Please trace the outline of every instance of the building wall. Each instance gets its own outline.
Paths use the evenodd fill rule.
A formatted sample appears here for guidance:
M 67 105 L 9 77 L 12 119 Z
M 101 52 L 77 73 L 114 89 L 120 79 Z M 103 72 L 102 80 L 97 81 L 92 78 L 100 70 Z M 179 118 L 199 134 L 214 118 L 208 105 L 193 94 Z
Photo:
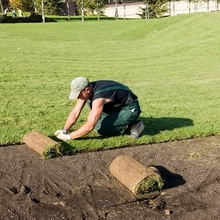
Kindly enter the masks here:
M 77 6 L 76 7 L 76 2 L 69 2 L 69 15 L 71 16 L 78 15 Z M 64 3 L 62 10 L 62 15 L 68 15 L 68 10 L 67 3 Z
M 201 12 L 207 12 L 220 10 L 220 4 L 215 1 L 204 2 L 204 1 L 196 3 L 189 3 L 189 1 L 185 1 L 184 0 L 180 1 L 172 1 L 169 3 L 167 3 L 169 10 L 168 14 L 167 12 L 164 16 L 174 16 L 179 14 L 183 14 Z M 141 18 L 138 14 L 142 13 L 141 12 L 140 8 L 144 8 L 145 6 L 142 2 L 136 3 L 129 3 L 125 4 L 125 8 L 123 4 L 117 4 L 117 11 L 115 4 L 108 5 L 105 10 L 104 14 L 107 16 L 111 17 L 115 17 L 116 10 L 118 13 L 118 17 L 123 19 L 125 15 L 126 18 Z

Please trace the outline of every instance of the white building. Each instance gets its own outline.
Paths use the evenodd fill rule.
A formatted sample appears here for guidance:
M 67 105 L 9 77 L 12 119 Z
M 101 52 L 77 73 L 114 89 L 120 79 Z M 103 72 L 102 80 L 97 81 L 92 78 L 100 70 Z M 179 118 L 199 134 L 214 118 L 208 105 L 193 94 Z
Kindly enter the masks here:
M 217 1 L 206 1 L 208 2 L 203 1 L 199 1 L 195 3 L 183 0 L 179 1 L 171 1 L 168 3 L 169 12 L 163 15 L 165 16 L 169 16 L 167 15 L 174 16 L 180 14 L 194 13 L 197 12 L 205 12 L 218 11 L 219 9 L 219 3 Z M 142 2 L 136 2 L 134 3 L 130 3 L 120 4 L 114 3 L 116 4 L 110 4 L 106 6 L 105 12 L 104 14 L 109 17 L 116 17 L 117 13 L 119 18 L 141 18 L 138 14 L 142 13 L 141 12 L 140 8 L 145 8 L 145 4 Z M 108 1 L 111 2 L 111 0 Z

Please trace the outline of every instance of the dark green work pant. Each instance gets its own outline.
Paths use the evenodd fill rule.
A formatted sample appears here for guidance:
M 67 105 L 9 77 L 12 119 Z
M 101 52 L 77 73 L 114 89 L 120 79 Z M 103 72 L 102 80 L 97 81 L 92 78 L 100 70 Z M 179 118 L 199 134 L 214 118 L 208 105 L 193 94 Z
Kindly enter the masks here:
M 107 114 L 108 113 L 102 113 L 102 114 L 98 122 L 95 127 L 95 130 L 100 134 L 106 136 L 111 136 L 124 134 L 126 133 L 128 129 L 128 125 L 131 125 L 136 123 L 139 116 L 141 112 L 140 108 L 139 103 L 140 102 L 136 101 L 130 105 L 124 107 L 118 111 Z

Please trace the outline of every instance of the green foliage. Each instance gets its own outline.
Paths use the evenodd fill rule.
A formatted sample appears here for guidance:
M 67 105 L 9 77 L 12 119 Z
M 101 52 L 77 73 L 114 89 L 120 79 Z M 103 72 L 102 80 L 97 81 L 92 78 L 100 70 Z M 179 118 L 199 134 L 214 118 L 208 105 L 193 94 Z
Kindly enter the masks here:
M 78 151 L 87 151 L 110 148 L 183 139 L 211 135 L 220 133 L 220 113 L 219 109 L 220 103 L 220 73 L 220 55 L 219 51 L 220 31 L 217 27 L 220 16 L 220 12 L 213 12 L 174 16 L 161 19 L 138 20 L 120 20 L 116 21 L 110 20 L 81 22 L 75 21 L 38 24 L 27 23 L 23 24 L 0 24 L 0 39 L 1 43 L 0 58 L 0 92 L 1 96 L 0 105 L 0 145 L 21 142 L 23 135 L 31 130 L 36 129 L 51 137 L 55 131 L 62 128 L 68 115 L 75 103 L 69 100 L 70 82 L 74 77 L 81 76 L 87 77 L 91 80 L 110 79 L 118 81 L 127 85 L 138 95 L 142 111 L 140 119 L 145 123 L 146 127 L 142 137 L 134 140 L 127 135 L 105 138 L 100 136 L 94 131 L 84 138 L 67 142 Z M 88 110 L 86 107 L 72 130 L 79 128 L 87 119 Z
M 45 14 L 50 15 L 56 15 L 60 14 L 61 7 L 63 3 L 63 1 L 61 0 L 44 0 L 44 8 Z M 36 0 L 37 11 L 41 14 L 42 6 L 41 0 Z
M 105 4 L 108 2 L 105 0 L 82 0 L 84 1 L 80 0 L 76 0 L 77 6 L 79 13 L 81 13 L 82 4 L 83 2 L 84 11 L 85 9 L 85 14 L 90 15 L 94 15 L 96 13 L 102 14 L 104 9 L 105 9 Z
M 165 12 L 168 12 L 168 5 L 166 3 L 169 1 L 167 0 L 149 0 L 145 1 L 147 3 L 147 7 L 141 8 L 141 12 L 140 16 L 143 18 L 157 18 L 162 17 Z
M 31 0 L 10 0 L 9 3 L 10 3 L 10 7 L 15 9 L 19 8 L 24 11 L 32 11 L 33 5 L 33 1 Z
M 11 0 L 10 2 L 10 6 L 15 9 L 17 8 L 21 8 L 24 11 L 35 12 L 35 6 L 38 13 L 41 13 L 42 7 L 42 0 Z M 63 3 L 63 1 L 61 0 L 44 0 L 44 6 L 45 14 L 50 15 L 56 15 L 60 14 L 61 7 Z

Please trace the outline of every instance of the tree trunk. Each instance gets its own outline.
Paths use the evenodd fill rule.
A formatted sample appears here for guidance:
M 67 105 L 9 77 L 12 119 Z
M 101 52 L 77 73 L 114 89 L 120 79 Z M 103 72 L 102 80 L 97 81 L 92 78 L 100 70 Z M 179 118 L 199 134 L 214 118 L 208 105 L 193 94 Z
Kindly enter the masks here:
M 2 0 L 0 0 L 0 7 L 2 14 L 4 10 L 3 9 Z
M 67 1 L 67 6 L 68 16 L 68 20 L 70 20 L 70 12 L 69 5 L 69 1 Z
M 126 18 L 126 5 L 125 0 L 124 1 L 123 5 L 124 3 L 124 21 Z
M 189 0 L 189 13 L 191 13 L 191 0 Z
M 171 0 L 169 0 L 169 15 L 171 16 L 172 15 L 171 12 L 172 11 L 171 8 Z
M 38 13 L 36 4 L 36 0 L 33 0 L 34 6 L 34 12 L 37 13 Z
M 118 2 L 117 1 L 119 0 L 116 0 L 115 3 L 115 15 L 116 21 L 118 18 Z
M 145 0 L 145 19 L 149 19 L 150 18 L 149 11 L 149 7 L 148 2 L 149 1 Z
M 84 22 L 84 0 L 82 0 L 81 5 L 81 12 L 82 18 L 82 22 Z
M 100 13 L 99 6 L 99 2 L 97 0 L 97 10 L 98 20 L 100 20 Z
M 173 17 L 175 14 L 175 0 L 173 0 Z
M 42 22 L 45 23 L 45 19 L 44 10 L 44 0 L 41 1 L 42 5 Z

